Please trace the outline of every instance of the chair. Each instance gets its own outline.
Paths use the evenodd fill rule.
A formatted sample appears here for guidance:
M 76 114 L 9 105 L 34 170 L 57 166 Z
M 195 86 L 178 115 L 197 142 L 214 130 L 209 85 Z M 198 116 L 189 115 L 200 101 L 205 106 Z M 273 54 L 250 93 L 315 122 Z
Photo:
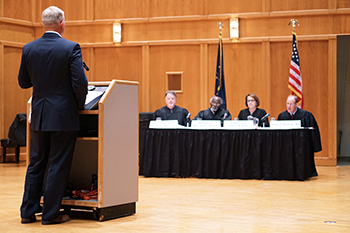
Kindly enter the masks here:
M 6 161 L 6 152 L 7 148 L 15 148 L 15 159 L 17 164 L 19 162 L 20 148 L 21 147 L 26 146 L 26 126 L 27 114 L 25 113 L 19 113 L 21 114 L 17 114 L 14 120 L 9 129 L 8 138 L 1 139 L 1 145 L 3 148 L 3 163 L 7 162 Z

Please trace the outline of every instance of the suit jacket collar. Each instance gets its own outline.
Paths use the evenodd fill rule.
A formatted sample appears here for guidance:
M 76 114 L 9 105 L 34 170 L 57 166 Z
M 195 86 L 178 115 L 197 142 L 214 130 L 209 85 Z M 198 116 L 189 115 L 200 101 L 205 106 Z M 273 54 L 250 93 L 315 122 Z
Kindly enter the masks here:
M 46 31 L 43 35 L 43 37 L 51 38 L 60 37 L 62 36 L 58 33 L 54 31 Z

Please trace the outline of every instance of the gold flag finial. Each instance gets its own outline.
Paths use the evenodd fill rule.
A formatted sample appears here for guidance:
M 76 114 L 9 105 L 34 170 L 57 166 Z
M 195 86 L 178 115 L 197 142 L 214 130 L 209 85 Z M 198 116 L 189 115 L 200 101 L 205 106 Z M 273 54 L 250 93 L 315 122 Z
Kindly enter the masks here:
M 218 26 L 220 31 L 219 36 L 221 36 L 222 32 L 222 28 L 224 28 L 224 27 L 223 23 L 219 22 L 218 21 L 217 26 Z
M 293 32 L 295 32 L 295 26 L 298 25 L 299 26 L 298 20 L 294 19 L 291 19 L 288 25 L 288 26 L 292 24 Z

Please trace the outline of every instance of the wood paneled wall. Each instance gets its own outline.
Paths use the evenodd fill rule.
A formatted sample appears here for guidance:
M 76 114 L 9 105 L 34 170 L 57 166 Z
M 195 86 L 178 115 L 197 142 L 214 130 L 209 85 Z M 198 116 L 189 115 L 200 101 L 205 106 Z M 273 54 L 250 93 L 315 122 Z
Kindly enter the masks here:
M 336 113 L 336 36 L 350 33 L 349 17 L 350 13 L 350 2 L 346 0 L 249 0 L 245 1 L 235 0 L 142 0 L 79 0 L 73 1 L 63 0 L 16 0 L 1 0 L 0 5 L 0 88 L 2 101 L 0 103 L 0 138 L 6 137 L 10 125 L 16 113 L 26 111 L 26 102 L 31 94 L 31 90 L 21 90 L 17 83 L 17 74 L 23 45 L 41 36 L 44 31 L 41 25 L 41 11 L 52 4 L 65 10 L 66 20 L 66 30 L 63 37 L 81 43 L 84 60 L 91 69 L 87 74 L 89 81 L 107 81 L 113 79 L 131 80 L 140 82 L 139 105 L 139 112 L 152 112 L 164 105 L 164 94 L 166 90 L 166 72 L 183 72 L 183 92 L 178 95 L 177 104 L 188 109 L 194 117 L 198 111 L 209 106 L 209 99 L 214 93 L 214 86 L 218 40 L 218 32 L 217 22 L 223 22 L 224 59 L 227 105 L 232 115 L 237 116 L 240 109 L 245 108 L 244 101 L 245 95 L 251 92 L 257 93 L 261 101 L 261 107 L 275 117 L 286 108 L 285 104 L 286 98 L 290 92 L 287 86 L 291 53 L 292 28 L 288 25 L 290 18 L 298 19 L 300 25 L 296 28 L 298 39 L 305 102 L 303 107 L 314 114 L 320 127 L 324 151 L 316 154 L 316 165 L 336 165 L 336 117 L 332 116 Z M 229 18 L 234 15 L 240 18 L 240 39 L 231 41 L 229 37 Z M 112 35 L 112 22 L 122 22 L 122 43 L 114 45 Z

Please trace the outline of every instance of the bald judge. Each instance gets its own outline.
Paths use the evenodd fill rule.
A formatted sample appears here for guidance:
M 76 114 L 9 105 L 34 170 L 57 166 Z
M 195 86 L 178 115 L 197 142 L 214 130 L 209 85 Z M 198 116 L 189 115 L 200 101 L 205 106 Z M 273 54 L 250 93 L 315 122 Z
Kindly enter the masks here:
M 305 110 L 301 109 L 297 107 L 298 97 L 293 95 L 289 95 L 286 102 L 287 110 L 283 112 L 278 115 L 278 120 L 300 120 L 301 122 L 301 126 L 304 127 L 313 127 L 312 135 L 313 147 L 314 152 L 318 152 L 322 150 L 320 134 L 318 125 L 315 118 L 314 118 L 313 114 Z
M 193 120 L 201 119 L 204 120 L 230 120 L 233 118 L 232 117 L 229 111 L 221 108 L 223 101 L 220 97 L 216 96 L 213 96 L 210 100 L 210 105 L 211 107 L 205 110 L 201 110 L 196 116 Z

